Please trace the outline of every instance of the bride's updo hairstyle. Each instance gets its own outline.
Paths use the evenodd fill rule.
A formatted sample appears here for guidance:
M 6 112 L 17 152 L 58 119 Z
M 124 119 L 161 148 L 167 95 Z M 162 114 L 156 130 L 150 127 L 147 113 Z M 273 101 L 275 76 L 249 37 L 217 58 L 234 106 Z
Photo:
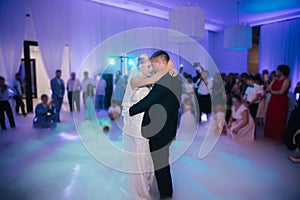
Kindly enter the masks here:
M 150 57 L 146 54 L 142 54 L 138 57 L 137 62 L 137 69 L 140 70 L 140 65 L 144 63 L 145 61 L 150 59 Z

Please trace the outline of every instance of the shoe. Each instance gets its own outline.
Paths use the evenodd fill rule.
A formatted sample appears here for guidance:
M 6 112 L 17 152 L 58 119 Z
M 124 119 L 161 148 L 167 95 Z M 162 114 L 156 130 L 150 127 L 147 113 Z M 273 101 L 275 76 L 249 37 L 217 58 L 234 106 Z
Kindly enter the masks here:
M 288 159 L 295 163 L 300 163 L 300 156 L 296 156 L 296 157 L 289 156 L 288 158 L 290 158 Z

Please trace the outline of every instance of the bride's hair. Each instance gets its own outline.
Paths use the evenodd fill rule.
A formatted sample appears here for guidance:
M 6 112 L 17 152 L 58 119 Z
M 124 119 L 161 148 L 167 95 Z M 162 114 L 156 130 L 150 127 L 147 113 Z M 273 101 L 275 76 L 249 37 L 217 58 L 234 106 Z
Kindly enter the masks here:
M 151 58 L 146 54 L 141 54 L 137 59 L 137 69 L 140 70 L 140 66 L 143 61 L 148 60 Z

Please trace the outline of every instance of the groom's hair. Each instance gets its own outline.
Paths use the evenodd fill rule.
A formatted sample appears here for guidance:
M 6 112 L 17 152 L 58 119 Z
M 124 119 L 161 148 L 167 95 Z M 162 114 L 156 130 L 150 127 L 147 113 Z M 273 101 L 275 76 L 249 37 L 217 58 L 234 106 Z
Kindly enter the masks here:
M 167 62 L 171 59 L 170 58 L 167 52 L 166 52 L 162 50 L 157 50 L 159 51 L 154 52 L 151 57 L 150 59 L 157 58 L 158 58 L 158 57 Z

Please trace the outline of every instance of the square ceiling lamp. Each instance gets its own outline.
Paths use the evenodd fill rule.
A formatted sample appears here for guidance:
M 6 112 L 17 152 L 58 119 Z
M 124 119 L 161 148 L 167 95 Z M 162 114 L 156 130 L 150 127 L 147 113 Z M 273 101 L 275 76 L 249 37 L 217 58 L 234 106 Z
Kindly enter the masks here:
M 239 8 L 240 2 L 237 2 L 237 25 L 233 26 L 226 27 L 224 31 L 224 49 L 231 50 L 247 50 L 251 48 L 252 48 L 252 28 L 249 26 L 239 25 Z
M 169 38 L 171 41 L 178 42 L 191 42 L 191 38 L 192 38 L 197 41 L 204 39 L 205 33 L 204 25 L 205 21 L 204 12 L 201 8 L 197 7 L 184 7 L 180 8 L 174 9 L 169 13 L 169 29 L 174 30 L 169 32 Z M 187 36 L 191 37 L 189 38 Z

